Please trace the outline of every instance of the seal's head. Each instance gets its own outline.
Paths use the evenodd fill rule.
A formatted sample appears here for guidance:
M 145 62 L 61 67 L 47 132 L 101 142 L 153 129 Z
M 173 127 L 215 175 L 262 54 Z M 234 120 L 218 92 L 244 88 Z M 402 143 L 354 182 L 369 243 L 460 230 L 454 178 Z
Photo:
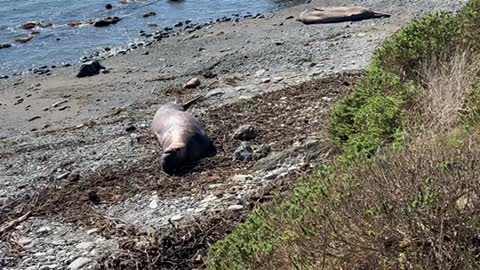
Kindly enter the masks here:
M 184 146 L 177 146 L 173 147 L 170 147 L 162 154 L 161 158 L 161 162 L 162 170 L 166 173 L 170 175 L 174 174 L 177 170 L 179 168 L 183 165 L 184 161 Z

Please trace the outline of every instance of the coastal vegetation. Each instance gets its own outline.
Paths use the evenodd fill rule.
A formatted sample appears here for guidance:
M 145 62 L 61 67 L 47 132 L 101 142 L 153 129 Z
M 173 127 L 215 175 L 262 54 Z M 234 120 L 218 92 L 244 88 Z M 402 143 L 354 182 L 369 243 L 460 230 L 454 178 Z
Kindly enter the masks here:
M 331 139 L 342 151 L 333 164 L 321 168 L 313 175 L 300 179 L 287 198 L 276 198 L 273 203 L 256 209 L 243 224 L 237 226 L 230 236 L 214 245 L 209 252 L 208 269 L 474 269 L 480 267 L 480 181 L 479 141 L 480 85 L 479 75 L 480 45 L 478 40 L 480 25 L 480 0 L 472 0 L 457 14 L 438 12 L 418 18 L 399 31 L 377 51 L 361 82 L 350 95 L 340 100 L 331 112 L 329 124 Z

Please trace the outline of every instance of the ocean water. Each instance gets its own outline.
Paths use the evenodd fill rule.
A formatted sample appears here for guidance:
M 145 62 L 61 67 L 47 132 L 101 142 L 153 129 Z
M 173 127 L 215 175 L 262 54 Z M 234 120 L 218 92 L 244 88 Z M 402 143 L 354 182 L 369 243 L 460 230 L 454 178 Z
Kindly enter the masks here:
M 140 38 L 139 31 L 143 30 L 148 33 L 170 26 L 180 21 L 191 20 L 194 24 L 234 14 L 263 13 L 305 2 L 305 0 L 151 0 L 126 0 L 122 3 L 118 0 L 0 0 L 0 44 L 10 44 L 14 46 L 8 48 L 0 49 L 0 75 L 5 75 L 45 66 L 79 62 L 80 58 L 102 48 L 124 46 L 130 42 Z M 83 22 L 90 21 L 111 16 L 117 16 L 123 19 L 116 24 L 106 27 L 98 28 L 90 26 L 74 28 L 67 26 L 71 22 Z M 31 31 L 22 29 L 21 25 L 33 21 L 51 23 L 51 27 L 35 29 L 39 31 L 30 42 L 23 44 L 17 43 L 15 39 L 27 37 Z M 146 18 L 142 15 L 154 11 L 157 15 Z M 159 27 L 148 27 L 149 23 L 156 23 Z M 104 7 L 109 3 L 114 7 L 108 10 Z

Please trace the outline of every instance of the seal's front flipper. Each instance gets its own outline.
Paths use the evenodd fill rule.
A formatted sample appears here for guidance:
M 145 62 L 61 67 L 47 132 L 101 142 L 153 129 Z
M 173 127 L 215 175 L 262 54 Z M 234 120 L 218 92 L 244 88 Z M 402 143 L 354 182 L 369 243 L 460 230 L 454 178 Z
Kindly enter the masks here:
M 390 14 L 386 14 L 374 12 L 373 16 L 371 17 L 376 18 L 388 18 L 392 16 Z
M 216 155 L 217 154 L 217 150 L 215 146 L 212 141 L 209 141 L 209 146 L 207 154 L 207 157 L 212 157 Z

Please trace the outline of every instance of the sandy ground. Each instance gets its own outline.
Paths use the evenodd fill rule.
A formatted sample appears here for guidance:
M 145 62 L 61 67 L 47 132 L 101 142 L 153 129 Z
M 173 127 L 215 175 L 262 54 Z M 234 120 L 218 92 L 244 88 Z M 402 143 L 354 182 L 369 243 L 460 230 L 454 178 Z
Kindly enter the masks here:
M 225 235 L 256 205 L 270 198 L 273 191 L 282 192 L 300 176 L 309 174 L 314 168 L 331 160 L 336 151 L 325 134 L 325 120 L 334 101 L 347 93 L 358 80 L 358 72 L 366 67 L 374 51 L 388 37 L 416 15 L 434 10 L 458 10 L 465 1 L 400 1 L 396 0 L 340 1 L 321 1 L 324 6 L 357 4 L 393 15 L 389 18 L 323 25 L 303 25 L 293 18 L 316 2 L 280 11 L 262 18 L 215 24 L 192 33 L 183 33 L 125 54 L 112 57 L 102 61 L 109 73 L 81 79 L 74 77 L 80 66 L 52 70 L 51 75 L 31 75 L 0 80 L 0 184 L 0 227 L 25 215 L 25 220 L 14 224 L 0 237 L 0 269 L 90 269 L 94 268 L 131 269 L 135 263 L 148 267 L 183 269 L 202 268 L 208 246 Z M 203 161 L 181 177 L 168 177 L 159 170 L 159 148 L 149 130 L 153 114 L 160 104 L 177 99 L 184 101 L 200 93 L 208 97 L 191 110 L 206 126 L 219 151 L 216 157 Z M 233 160 L 233 154 L 240 142 L 231 138 L 233 133 L 242 124 L 253 124 L 259 134 L 250 144 L 258 153 L 263 151 L 269 155 L 257 161 L 243 162 Z M 193 77 L 201 78 L 202 86 L 192 90 L 182 89 L 182 84 Z

